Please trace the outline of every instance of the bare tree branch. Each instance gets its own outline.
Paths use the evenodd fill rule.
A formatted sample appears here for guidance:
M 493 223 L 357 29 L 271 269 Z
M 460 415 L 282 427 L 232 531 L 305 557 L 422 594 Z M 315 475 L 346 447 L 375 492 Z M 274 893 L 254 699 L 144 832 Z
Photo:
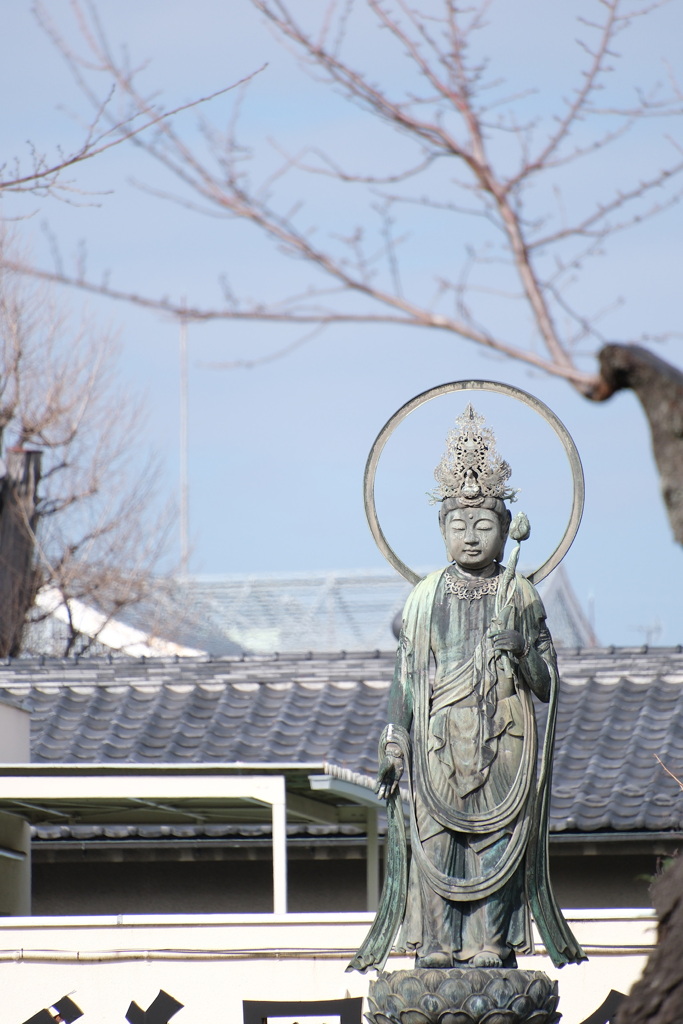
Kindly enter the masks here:
M 465 9 L 451 0 L 441 0 L 426 12 L 408 0 L 368 0 L 362 9 L 405 72 L 380 79 L 376 65 L 354 49 L 355 3 L 347 2 L 294 11 L 288 0 L 251 0 L 285 44 L 296 53 L 318 86 L 330 86 L 388 131 L 399 133 L 409 150 L 399 169 L 386 166 L 380 147 L 362 155 L 367 164 L 350 172 L 347 159 L 315 148 L 292 154 L 279 142 L 272 143 L 282 162 L 254 177 L 255 155 L 238 141 L 238 113 L 246 101 L 244 88 L 235 95 L 234 115 L 225 132 L 202 122 L 203 148 L 184 133 L 175 113 L 138 89 L 138 69 L 116 56 L 89 0 L 73 0 L 84 48 L 78 53 L 47 26 L 92 108 L 93 123 L 120 135 L 135 126 L 129 141 L 175 180 L 178 192 L 156 183 L 146 191 L 208 215 L 248 223 L 280 253 L 310 271 L 310 286 L 283 298 L 240 299 L 224 286 L 222 300 L 214 305 L 187 304 L 95 280 L 79 268 L 34 269 L 13 261 L 15 270 L 172 315 L 196 320 L 231 319 L 287 324 L 380 323 L 435 329 L 565 379 L 587 396 L 600 393 L 600 375 L 577 363 L 577 339 L 603 344 L 597 316 L 576 310 L 568 295 L 569 286 L 612 236 L 670 207 L 681 197 L 675 182 L 683 167 L 679 159 L 646 175 L 637 171 L 601 203 L 584 213 L 565 214 L 561 173 L 575 162 L 595 159 L 635 131 L 643 118 L 680 116 L 683 95 L 672 75 L 666 90 L 640 85 L 634 103 L 597 102 L 624 64 L 616 46 L 621 36 L 641 18 L 654 16 L 662 2 L 630 3 L 626 0 L 594 0 L 595 16 L 580 18 L 577 42 L 583 57 L 571 89 L 558 97 L 554 113 L 528 112 L 524 104 L 533 97 L 527 82 L 504 84 L 491 72 L 485 50 L 487 21 L 494 15 L 491 0 L 476 0 Z M 406 269 L 405 252 L 412 253 L 411 225 L 401 219 L 420 206 L 425 212 L 475 218 L 474 238 L 460 244 L 464 254 L 434 271 L 431 286 L 420 290 Z M 290 202 L 293 178 L 305 198 L 307 175 L 315 175 L 365 203 L 363 211 L 339 227 L 336 204 L 328 225 L 309 224 L 306 202 Z M 491 321 L 483 296 L 515 299 L 528 313 L 526 332 L 509 341 Z M 104 77 L 106 102 L 92 84 L 93 76 Z M 109 95 L 124 102 L 123 112 L 115 115 Z M 601 308 L 611 308 L 619 298 L 608 296 Z
M 63 173 L 86 161 L 93 159 L 126 142 L 132 142 L 143 133 L 149 132 L 165 120 L 174 118 L 184 112 L 198 108 L 249 82 L 264 69 L 265 65 L 228 86 L 171 109 L 148 108 L 144 114 L 135 108 L 128 116 L 118 119 L 109 112 L 115 96 L 115 86 L 111 85 L 102 99 L 96 96 L 87 86 L 86 81 L 79 71 L 78 61 L 72 53 L 42 4 L 37 3 L 35 8 L 39 22 L 63 55 L 94 108 L 93 117 L 84 128 L 84 138 L 80 146 L 71 152 L 52 159 L 32 146 L 32 166 L 30 171 L 24 173 L 17 158 L 11 163 L 12 171 L 6 164 L 0 167 L 0 192 L 29 193 L 43 197 L 49 195 L 63 198 L 69 194 L 84 194 L 72 179 L 63 181 Z M 95 38 L 89 31 L 85 10 L 76 3 L 72 7 L 76 14 L 80 29 L 91 46 L 95 45 Z M 96 19 L 96 9 L 89 3 L 87 8 L 92 18 Z

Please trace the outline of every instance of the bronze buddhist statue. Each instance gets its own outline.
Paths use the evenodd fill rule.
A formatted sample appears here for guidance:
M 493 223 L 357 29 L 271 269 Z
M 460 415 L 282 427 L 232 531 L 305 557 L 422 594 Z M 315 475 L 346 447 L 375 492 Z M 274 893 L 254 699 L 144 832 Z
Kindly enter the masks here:
M 540 597 L 528 579 L 516 570 L 520 542 L 528 536 L 530 525 L 522 513 L 512 521 L 506 502 L 515 498 L 509 485 L 510 467 L 497 455 L 492 434 L 470 404 L 448 437 L 446 453 L 436 471 L 439 520 L 450 564 L 417 583 L 405 606 L 386 726 L 380 741 L 377 793 L 388 801 L 387 872 L 381 903 L 374 925 L 349 968 L 382 967 L 398 933 L 397 947 L 415 954 L 417 968 L 514 968 L 517 954 L 532 953 L 531 913 L 552 961 L 559 966 L 585 958 L 554 899 L 548 876 L 547 825 L 558 681 L 556 658 Z M 543 751 L 539 760 L 534 700 L 550 703 Z M 408 783 L 411 861 L 407 871 L 407 842 L 398 781 Z M 506 567 L 502 557 L 508 535 L 517 542 Z

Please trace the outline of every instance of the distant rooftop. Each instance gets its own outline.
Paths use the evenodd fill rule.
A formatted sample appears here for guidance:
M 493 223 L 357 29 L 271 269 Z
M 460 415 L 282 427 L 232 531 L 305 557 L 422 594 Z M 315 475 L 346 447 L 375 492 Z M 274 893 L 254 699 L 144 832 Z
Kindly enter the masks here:
M 178 622 L 171 640 L 219 656 L 245 651 L 268 653 L 302 651 L 346 651 L 393 650 L 397 646 L 391 623 L 401 611 L 412 586 L 394 572 L 354 571 L 220 577 L 193 577 L 175 581 L 173 587 L 164 594 L 165 605 L 163 613 L 169 622 Z M 596 647 L 597 639 L 573 591 L 566 572 L 561 566 L 539 589 L 546 605 L 549 623 L 556 645 L 562 648 Z M 134 624 L 139 626 L 147 613 L 144 608 Z
M 393 651 L 397 643 L 391 625 L 403 607 L 412 586 L 397 574 L 378 570 L 260 575 L 191 577 L 160 581 L 153 600 L 122 612 L 123 621 L 108 624 L 88 653 L 104 655 L 111 649 L 134 655 L 159 656 L 171 654 L 194 655 L 204 652 L 219 657 L 249 652 L 267 654 L 301 651 Z M 562 566 L 540 588 L 557 648 L 572 649 L 597 646 L 597 639 L 573 591 Z M 27 652 L 35 654 L 61 654 L 60 640 L 66 628 L 57 609 L 48 621 L 33 630 Z M 90 623 L 99 621 L 96 613 L 77 602 L 71 616 L 85 635 L 89 635 Z

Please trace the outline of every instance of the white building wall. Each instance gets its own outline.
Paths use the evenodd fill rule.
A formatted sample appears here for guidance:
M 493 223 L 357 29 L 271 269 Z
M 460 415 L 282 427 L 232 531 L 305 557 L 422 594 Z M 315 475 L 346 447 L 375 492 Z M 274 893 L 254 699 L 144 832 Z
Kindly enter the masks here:
M 203 1021 L 242 1024 L 242 1000 L 318 1000 L 365 996 L 372 976 L 344 972 L 346 963 L 364 937 L 372 920 L 371 914 L 344 914 L 117 917 L 113 918 L 16 918 L 0 921 L 0 982 L 4 1019 L 15 1024 L 70 993 L 84 1013 L 84 1023 L 121 1024 L 132 999 L 145 1009 L 162 988 L 185 1005 L 172 1024 L 198 1024 Z M 639 976 L 655 937 L 655 920 L 649 911 L 574 911 L 567 915 L 573 930 L 591 958 L 588 963 L 556 971 L 544 955 L 524 958 L 519 967 L 544 971 L 559 979 L 563 1020 L 570 1024 L 577 1024 L 597 1008 L 613 988 L 626 993 Z M 408 958 L 391 957 L 387 970 L 411 968 Z
M 0 755 L 2 763 L 27 763 L 31 761 L 30 746 L 30 725 L 31 717 L 29 711 L 0 697 Z

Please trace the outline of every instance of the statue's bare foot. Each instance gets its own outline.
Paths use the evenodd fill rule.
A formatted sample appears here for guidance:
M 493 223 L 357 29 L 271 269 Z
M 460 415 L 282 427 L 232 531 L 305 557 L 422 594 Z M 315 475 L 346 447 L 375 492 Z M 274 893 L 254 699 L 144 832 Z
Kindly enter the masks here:
M 422 957 L 417 957 L 415 963 L 416 968 L 443 969 L 451 968 L 453 963 L 451 955 L 443 951 L 435 951 Z
M 474 956 L 471 961 L 472 966 L 476 968 L 498 968 L 502 967 L 502 960 L 496 953 L 489 951 L 482 951 Z

